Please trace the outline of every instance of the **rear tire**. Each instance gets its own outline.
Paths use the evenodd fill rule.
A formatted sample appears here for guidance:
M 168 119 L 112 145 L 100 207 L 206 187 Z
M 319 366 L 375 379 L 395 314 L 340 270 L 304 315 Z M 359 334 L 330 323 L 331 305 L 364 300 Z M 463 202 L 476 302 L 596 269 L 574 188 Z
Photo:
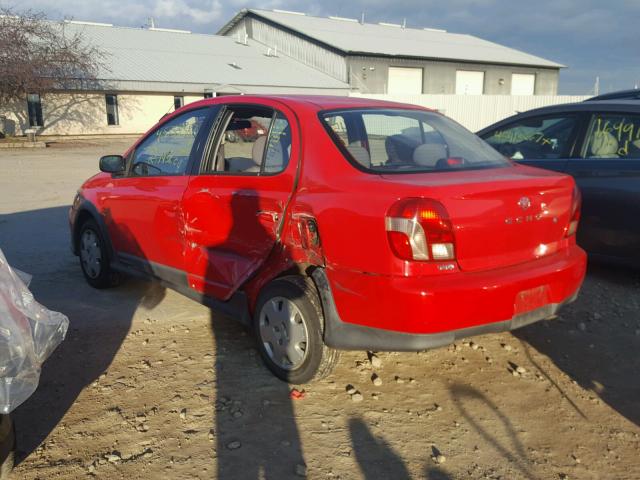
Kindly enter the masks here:
M 324 320 L 320 300 L 315 285 L 308 279 L 297 276 L 289 276 L 274 280 L 263 289 L 259 296 L 253 324 L 260 354 L 265 364 L 273 374 L 282 380 L 292 384 L 302 384 L 321 379 L 329 375 L 339 360 L 340 352 L 325 345 L 323 339 Z
M 111 269 L 109 256 L 104 238 L 96 222 L 92 219 L 87 219 L 80 228 L 78 244 L 78 250 L 81 268 L 86 281 L 93 287 L 99 289 L 109 288 L 117 285 L 120 278 L 118 274 Z

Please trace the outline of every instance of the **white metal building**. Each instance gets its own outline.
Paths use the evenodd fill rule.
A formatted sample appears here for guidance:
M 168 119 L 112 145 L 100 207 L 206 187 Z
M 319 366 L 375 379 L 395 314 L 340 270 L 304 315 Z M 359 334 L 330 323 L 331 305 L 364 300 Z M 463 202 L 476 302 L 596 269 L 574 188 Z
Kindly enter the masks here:
M 68 33 L 80 32 L 88 42 L 95 44 L 106 53 L 103 67 L 96 81 L 79 83 L 75 90 L 48 92 L 31 92 L 24 100 L 12 105 L 0 105 L 0 115 L 6 115 L 10 133 L 20 135 L 29 127 L 36 128 L 41 135 L 136 134 L 146 131 L 165 114 L 189 102 L 216 95 L 284 92 L 347 95 L 349 90 L 348 84 L 250 39 L 198 34 L 177 30 L 116 27 L 112 25 L 83 22 L 67 22 L 64 26 Z
M 431 28 L 409 28 L 404 25 L 384 23 L 372 24 L 353 19 L 337 17 L 317 17 L 295 12 L 248 9 L 240 12 L 217 32 L 238 40 L 247 38 L 287 55 L 336 79 L 350 84 L 351 89 L 364 93 L 417 94 L 452 94 L 553 95 L 557 93 L 558 77 L 561 64 L 469 35 L 453 33 Z

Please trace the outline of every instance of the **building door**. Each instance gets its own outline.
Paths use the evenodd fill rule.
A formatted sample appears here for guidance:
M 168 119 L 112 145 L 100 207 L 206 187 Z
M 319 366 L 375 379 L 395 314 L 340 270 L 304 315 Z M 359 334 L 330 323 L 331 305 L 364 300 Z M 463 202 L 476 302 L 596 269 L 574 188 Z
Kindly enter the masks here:
M 535 74 L 517 74 L 512 74 L 511 89 L 511 95 L 534 95 L 535 89 Z
M 484 72 L 480 71 L 470 71 L 458 70 L 456 73 L 456 95 L 482 95 L 484 92 Z
M 423 68 L 417 68 L 395 67 L 389 67 L 388 78 L 388 84 L 387 93 L 392 94 L 423 94 Z

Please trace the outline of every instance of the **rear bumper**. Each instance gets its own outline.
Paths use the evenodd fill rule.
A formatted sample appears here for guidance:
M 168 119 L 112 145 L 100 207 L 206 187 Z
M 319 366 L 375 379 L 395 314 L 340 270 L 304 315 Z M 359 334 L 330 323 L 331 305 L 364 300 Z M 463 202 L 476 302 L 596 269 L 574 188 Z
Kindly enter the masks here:
M 415 351 L 443 346 L 461 338 L 487 333 L 512 330 L 553 316 L 562 306 L 576 299 L 586 271 L 586 255 L 579 247 L 573 246 L 567 250 L 537 261 L 481 273 L 458 273 L 435 278 L 394 278 L 356 273 L 347 274 L 319 269 L 314 272 L 314 278 L 322 299 L 325 316 L 325 343 L 333 348 L 359 350 Z

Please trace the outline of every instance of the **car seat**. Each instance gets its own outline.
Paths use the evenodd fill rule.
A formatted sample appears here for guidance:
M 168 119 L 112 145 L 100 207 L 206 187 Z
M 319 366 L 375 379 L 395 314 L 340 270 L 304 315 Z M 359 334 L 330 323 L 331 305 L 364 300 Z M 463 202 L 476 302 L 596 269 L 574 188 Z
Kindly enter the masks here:
M 226 160 L 227 166 L 226 172 L 234 172 L 251 173 L 260 171 L 260 166 L 264 149 L 266 142 L 266 135 L 262 135 L 257 138 L 252 147 L 252 158 L 242 157 L 233 157 Z
M 399 134 L 388 136 L 385 140 L 385 148 L 389 164 L 398 163 L 410 163 L 413 153 L 420 142 L 406 135 Z
M 619 146 L 619 144 L 617 140 L 610 132 L 598 131 L 593 134 L 590 145 L 590 158 L 618 158 L 619 156 L 617 153 Z
M 435 168 L 439 161 L 448 158 L 446 146 L 440 143 L 429 143 L 427 144 L 422 144 L 416 148 L 413 154 L 413 162 L 417 165 L 425 167 Z

